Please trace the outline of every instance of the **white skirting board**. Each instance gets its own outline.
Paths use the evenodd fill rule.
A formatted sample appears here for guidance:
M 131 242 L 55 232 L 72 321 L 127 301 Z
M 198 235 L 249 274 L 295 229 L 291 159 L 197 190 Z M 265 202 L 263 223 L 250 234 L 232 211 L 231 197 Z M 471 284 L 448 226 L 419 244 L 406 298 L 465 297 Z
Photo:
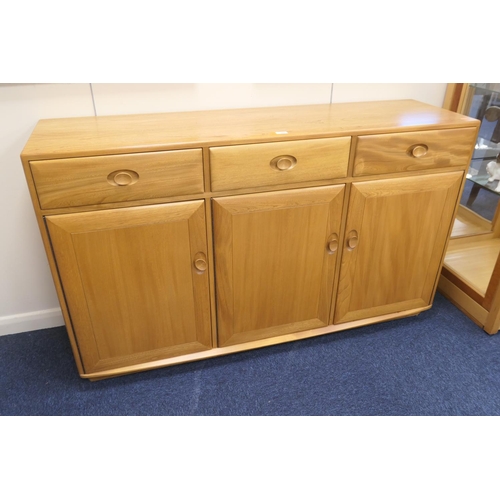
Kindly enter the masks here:
M 63 317 L 60 308 L 49 309 L 0 317 L 0 335 L 6 335 L 60 326 L 64 325 Z

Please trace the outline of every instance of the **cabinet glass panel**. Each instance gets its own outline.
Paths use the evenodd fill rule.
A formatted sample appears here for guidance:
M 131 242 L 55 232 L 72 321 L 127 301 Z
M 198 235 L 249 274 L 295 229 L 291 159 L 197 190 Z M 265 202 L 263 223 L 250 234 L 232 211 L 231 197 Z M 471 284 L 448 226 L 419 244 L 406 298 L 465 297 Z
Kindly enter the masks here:
M 487 221 L 493 221 L 499 200 L 500 188 L 500 83 L 474 83 L 469 85 L 469 89 L 467 94 L 463 113 L 481 121 L 479 132 L 474 152 L 469 169 L 466 183 L 461 201 L 461 205 L 467 208 Z

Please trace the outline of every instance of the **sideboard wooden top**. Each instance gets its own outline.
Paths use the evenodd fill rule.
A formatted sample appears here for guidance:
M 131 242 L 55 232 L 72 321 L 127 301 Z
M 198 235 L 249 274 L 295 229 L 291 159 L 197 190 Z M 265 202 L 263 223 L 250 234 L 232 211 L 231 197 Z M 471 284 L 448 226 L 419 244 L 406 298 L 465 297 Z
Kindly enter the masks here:
M 235 109 L 130 115 L 52 119 L 39 120 L 22 153 L 23 159 L 29 160 L 152 151 L 223 145 L 354 135 L 464 127 L 477 127 L 479 122 L 471 118 L 412 100 L 399 100 L 298 106 Z

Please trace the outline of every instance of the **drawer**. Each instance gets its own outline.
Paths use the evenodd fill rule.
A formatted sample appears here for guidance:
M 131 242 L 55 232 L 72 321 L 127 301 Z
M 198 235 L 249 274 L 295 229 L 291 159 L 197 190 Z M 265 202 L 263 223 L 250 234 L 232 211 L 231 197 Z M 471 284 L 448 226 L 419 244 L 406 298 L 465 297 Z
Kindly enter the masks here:
M 30 165 L 41 208 L 47 209 L 132 201 L 182 195 L 203 193 L 202 149 L 144 153 L 51 160 L 31 161 Z
M 211 187 L 213 191 L 217 191 L 246 188 L 272 186 L 311 181 L 320 181 L 344 177 L 346 176 L 351 138 L 347 137 L 335 138 L 317 139 L 259 144 L 218 147 L 210 148 Z
M 360 136 L 357 143 L 353 176 L 373 175 L 385 173 L 392 173 L 467 165 L 472 151 L 471 146 L 474 142 L 477 131 L 475 128 L 461 128 L 429 131 Z

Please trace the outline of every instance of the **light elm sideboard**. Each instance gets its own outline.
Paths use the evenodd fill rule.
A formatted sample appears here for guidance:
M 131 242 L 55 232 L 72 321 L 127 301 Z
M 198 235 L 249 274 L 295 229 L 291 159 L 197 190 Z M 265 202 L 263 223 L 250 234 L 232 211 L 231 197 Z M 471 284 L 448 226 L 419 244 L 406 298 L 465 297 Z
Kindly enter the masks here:
M 96 380 L 321 335 L 417 314 L 431 307 L 479 124 L 471 118 L 411 100 L 44 120 L 37 124 L 21 155 L 26 177 L 80 377 Z

